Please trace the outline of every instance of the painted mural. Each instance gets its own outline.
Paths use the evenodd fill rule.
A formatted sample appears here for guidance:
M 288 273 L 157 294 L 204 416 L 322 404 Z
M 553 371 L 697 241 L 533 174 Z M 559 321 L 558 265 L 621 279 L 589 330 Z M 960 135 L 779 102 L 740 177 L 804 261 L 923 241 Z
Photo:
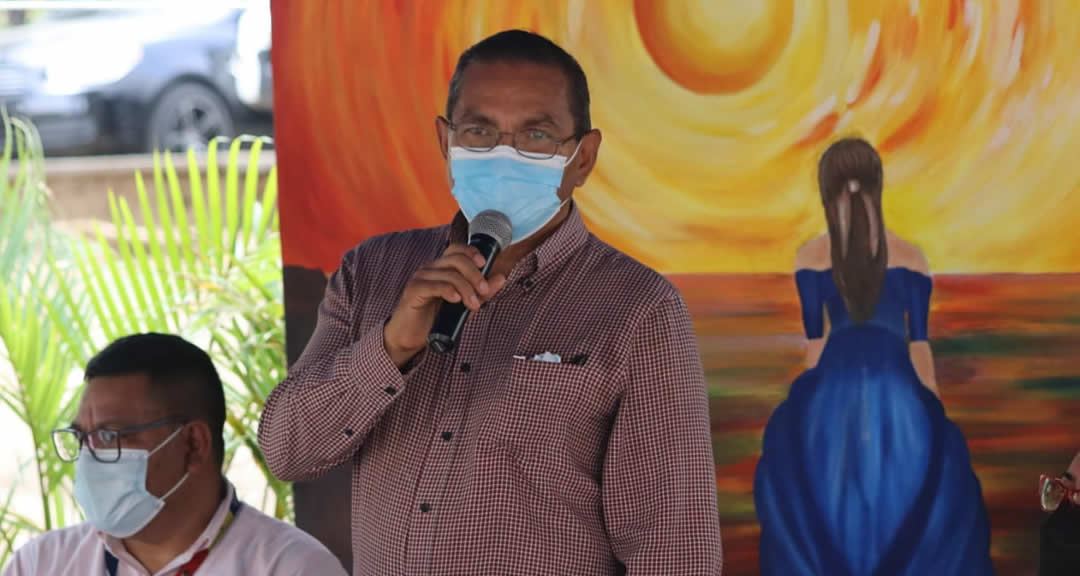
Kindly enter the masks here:
M 1080 4 L 1047 0 L 720 1 L 580 0 L 490 1 L 273 0 L 275 109 L 290 348 L 302 347 L 324 279 L 347 249 L 373 234 L 446 223 L 455 210 L 434 133 L 456 59 L 467 46 L 500 29 L 526 28 L 550 37 L 577 57 L 591 82 L 593 124 L 605 134 L 596 170 L 575 197 L 593 233 L 671 277 L 691 306 L 709 381 L 718 491 L 728 574 L 758 574 L 758 546 L 766 547 L 754 495 L 767 423 L 803 375 L 815 340 L 805 324 L 806 294 L 796 282 L 796 254 L 829 229 L 818 185 L 818 162 L 828 146 L 844 136 L 860 136 L 875 148 L 884 170 L 879 214 L 888 229 L 920 248 L 934 289 L 926 303 L 926 339 L 945 421 L 954 423 L 980 487 L 986 515 L 992 561 L 1000 574 L 1034 573 L 1041 516 L 1036 497 L 1040 472 L 1055 472 L 1078 449 L 1074 423 L 1080 420 L 1080 311 L 1080 161 L 1080 68 L 1073 64 L 1080 47 Z

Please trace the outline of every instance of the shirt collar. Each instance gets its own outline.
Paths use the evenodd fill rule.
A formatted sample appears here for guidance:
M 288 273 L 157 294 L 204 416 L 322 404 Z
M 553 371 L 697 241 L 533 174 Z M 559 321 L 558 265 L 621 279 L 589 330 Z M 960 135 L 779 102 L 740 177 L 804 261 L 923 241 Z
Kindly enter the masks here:
M 225 521 L 235 494 L 235 487 L 226 480 L 226 493 L 210 521 L 204 530 L 188 549 L 175 558 L 164 568 L 163 573 L 173 570 L 187 562 L 198 552 L 210 546 Z M 97 535 L 102 541 L 106 549 L 120 560 L 127 563 L 135 563 L 136 561 L 127 551 L 122 540 L 97 530 Z
M 580 212 L 573 200 L 569 201 L 570 211 L 567 217 L 553 233 L 517 264 L 511 273 L 508 282 L 512 282 L 541 273 L 564 260 L 587 240 L 589 234 Z M 459 211 L 449 226 L 446 244 L 468 242 L 468 223 L 463 214 Z

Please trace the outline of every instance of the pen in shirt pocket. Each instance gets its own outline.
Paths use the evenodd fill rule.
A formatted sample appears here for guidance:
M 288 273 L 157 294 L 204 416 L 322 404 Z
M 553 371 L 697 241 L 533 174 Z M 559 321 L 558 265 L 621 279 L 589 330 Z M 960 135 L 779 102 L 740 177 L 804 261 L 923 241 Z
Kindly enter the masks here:
M 559 355 L 548 352 L 534 355 L 531 359 L 524 355 L 514 355 L 513 358 L 519 360 L 529 360 L 537 362 L 541 362 L 561 364 L 568 364 L 578 366 L 584 366 L 587 362 L 590 356 L 586 353 L 581 353 L 565 359 Z

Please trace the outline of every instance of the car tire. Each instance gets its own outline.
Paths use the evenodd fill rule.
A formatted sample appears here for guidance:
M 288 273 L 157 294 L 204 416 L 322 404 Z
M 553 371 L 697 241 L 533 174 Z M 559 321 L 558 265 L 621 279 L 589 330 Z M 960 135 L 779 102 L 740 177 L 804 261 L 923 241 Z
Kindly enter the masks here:
M 194 148 L 198 151 L 205 150 L 209 142 L 218 137 L 235 138 L 235 124 L 230 110 L 224 99 L 212 88 L 196 82 L 185 82 L 170 87 L 164 91 L 156 101 L 148 117 L 147 127 L 146 151 L 151 152 L 155 150 L 181 152 Z

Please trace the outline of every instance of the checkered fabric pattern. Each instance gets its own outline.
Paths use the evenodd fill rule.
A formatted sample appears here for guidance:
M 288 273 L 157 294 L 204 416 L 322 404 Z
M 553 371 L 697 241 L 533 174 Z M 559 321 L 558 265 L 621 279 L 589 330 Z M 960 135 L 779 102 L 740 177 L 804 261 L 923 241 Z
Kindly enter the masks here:
M 287 481 L 311 479 L 344 462 L 352 460 L 352 534 L 355 575 L 563 575 L 720 575 L 722 555 L 706 389 L 695 337 L 683 298 L 665 278 L 601 242 L 587 231 L 576 207 L 562 226 L 513 269 L 505 288 L 469 319 L 456 351 L 446 355 L 427 350 L 402 374 L 384 350 L 382 329 L 412 272 L 440 255 L 451 241 L 464 241 L 467 227 L 460 215 L 450 226 L 377 236 L 349 252 L 329 281 L 315 332 L 302 356 L 267 401 L 258 439 L 273 474 Z M 546 351 L 561 356 L 561 364 L 532 360 Z

